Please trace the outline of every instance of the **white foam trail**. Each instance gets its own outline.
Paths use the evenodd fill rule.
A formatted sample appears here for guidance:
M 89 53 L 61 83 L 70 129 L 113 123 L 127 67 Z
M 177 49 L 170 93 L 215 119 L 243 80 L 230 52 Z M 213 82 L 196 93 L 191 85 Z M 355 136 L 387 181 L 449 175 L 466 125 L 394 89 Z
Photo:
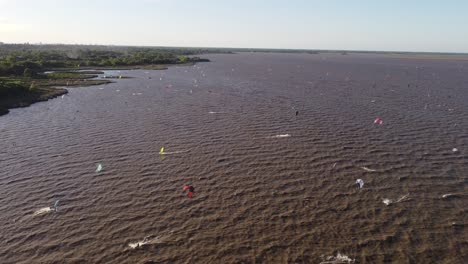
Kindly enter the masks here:
M 41 215 L 44 214 L 49 213 L 53 211 L 51 207 L 45 207 L 43 208 L 42 208 L 34 212 L 33 216 Z
M 407 194 L 403 196 L 398 199 L 395 203 L 402 202 L 408 200 L 409 194 Z
M 158 243 L 160 241 L 160 237 L 159 236 L 152 238 L 149 235 L 142 240 L 135 243 L 129 243 L 128 246 L 133 249 L 135 249 L 141 247 L 145 245 Z
M 369 172 L 375 172 L 378 170 L 371 169 L 367 167 L 359 167 L 362 169 Z
M 211 111 L 207 113 L 211 114 L 222 114 L 225 112 L 219 112 L 218 112 Z
M 280 134 L 276 135 L 267 137 L 268 138 L 284 138 L 291 137 L 291 135 L 289 134 Z
M 452 197 L 457 195 L 453 194 L 449 193 L 450 194 L 446 194 L 442 195 L 442 198 L 447 198 Z
M 338 252 L 337 256 L 329 256 L 325 259 L 326 260 L 319 263 L 322 264 L 338 264 L 347 263 L 351 263 L 355 262 L 355 260 L 343 254 L 339 253 Z
M 159 152 L 159 154 L 164 155 L 178 154 L 190 152 L 192 150 L 184 150 L 180 151 L 166 152 Z
M 402 196 L 398 198 L 398 199 L 394 201 L 390 199 L 387 198 L 383 199 L 383 203 L 387 205 L 388 207 L 390 204 L 397 203 L 409 200 L 409 193 L 407 194 Z

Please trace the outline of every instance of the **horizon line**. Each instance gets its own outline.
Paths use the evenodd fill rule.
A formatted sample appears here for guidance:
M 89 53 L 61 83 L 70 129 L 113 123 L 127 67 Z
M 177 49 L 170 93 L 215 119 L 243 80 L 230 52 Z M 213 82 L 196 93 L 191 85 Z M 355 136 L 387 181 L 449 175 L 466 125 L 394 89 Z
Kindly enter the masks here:
M 91 46 L 114 47 L 125 47 L 158 48 L 169 48 L 192 49 L 205 49 L 246 50 L 269 51 L 267 50 L 276 51 L 305 51 L 326 52 L 330 53 L 337 52 L 362 53 L 398 53 L 411 54 L 409 53 L 418 54 L 430 54 L 453 55 L 468 55 L 468 52 L 464 52 L 428 51 L 419 51 L 397 50 L 364 50 L 342 49 L 327 49 L 293 48 L 260 48 L 248 47 L 250 48 L 242 47 L 225 47 L 207 46 L 203 47 L 191 46 L 169 46 L 147 45 L 138 45 L 116 44 L 84 44 L 76 43 L 72 44 L 68 43 L 45 43 L 41 42 L 35 43 L 26 42 L 22 43 L 4 42 L 0 41 L 0 45 L 21 45 L 50 46 L 54 45 L 73 46 Z

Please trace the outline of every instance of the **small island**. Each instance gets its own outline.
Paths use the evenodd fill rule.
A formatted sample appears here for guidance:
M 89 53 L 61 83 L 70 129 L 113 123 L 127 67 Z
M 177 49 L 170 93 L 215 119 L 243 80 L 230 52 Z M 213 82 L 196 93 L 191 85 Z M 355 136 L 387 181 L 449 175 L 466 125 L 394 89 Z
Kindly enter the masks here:
M 136 69 L 163 70 L 172 65 L 192 65 L 198 62 L 208 62 L 209 60 L 200 58 L 194 55 L 205 53 L 219 53 L 219 51 L 190 48 L 153 48 L 106 46 L 69 45 L 41 45 L 19 44 L 0 44 L 0 115 L 8 113 L 8 109 L 28 106 L 35 102 L 44 101 L 67 93 L 66 89 L 59 87 L 80 87 L 112 83 L 111 79 L 119 79 L 132 78 L 128 76 L 107 76 L 103 79 L 95 79 L 100 74 L 104 74 L 103 70 L 121 70 Z

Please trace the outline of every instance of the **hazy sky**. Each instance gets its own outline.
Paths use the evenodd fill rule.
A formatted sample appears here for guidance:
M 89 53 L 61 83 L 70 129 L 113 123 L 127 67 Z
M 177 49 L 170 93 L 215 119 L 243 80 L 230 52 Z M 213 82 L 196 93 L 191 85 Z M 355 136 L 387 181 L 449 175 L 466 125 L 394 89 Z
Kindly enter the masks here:
M 320 49 L 377 50 L 463 52 L 468 52 L 468 0 L 330 0 L 188 0 L 0 0 L 0 41 L 5 42 L 104 44 L 128 45 L 169 46 L 229 47 L 278 48 Z

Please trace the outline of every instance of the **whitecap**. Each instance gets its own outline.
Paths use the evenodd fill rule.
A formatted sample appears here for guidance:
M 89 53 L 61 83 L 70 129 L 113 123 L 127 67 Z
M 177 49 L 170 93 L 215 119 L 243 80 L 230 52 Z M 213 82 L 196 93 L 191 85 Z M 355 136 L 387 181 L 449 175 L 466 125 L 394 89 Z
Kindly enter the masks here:
M 333 264 L 350 263 L 355 262 L 355 260 L 343 254 L 339 253 L 335 256 L 329 256 L 325 259 L 326 260 L 319 263 L 321 264 Z
M 280 134 L 276 135 L 268 137 L 266 138 L 284 138 L 291 137 L 291 135 L 289 134 Z
M 157 237 L 147 236 L 142 240 L 135 243 L 129 243 L 128 246 L 133 249 L 135 249 L 141 247 L 145 245 L 158 243 L 160 241 L 160 237 L 158 235 Z
M 442 195 L 442 199 L 443 198 L 455 197 L 457 195 L 449 193 L 447 194 Z
M 369 172 L 375 172 L 378 170 L 371 169 L 367 167 L 359 167 L 362 169 Z
M 38 210 L 35 211 L 33 215 L 34 216 L 40 215 L 52 212 L 53 211 L 51 207 L 46 207 L 42 208 Z
M 159 152 L 159 154 L 164 155 L 178 154 L 190 152 L 192 150 L 183 150 L 179 151 L 165 152 Z

